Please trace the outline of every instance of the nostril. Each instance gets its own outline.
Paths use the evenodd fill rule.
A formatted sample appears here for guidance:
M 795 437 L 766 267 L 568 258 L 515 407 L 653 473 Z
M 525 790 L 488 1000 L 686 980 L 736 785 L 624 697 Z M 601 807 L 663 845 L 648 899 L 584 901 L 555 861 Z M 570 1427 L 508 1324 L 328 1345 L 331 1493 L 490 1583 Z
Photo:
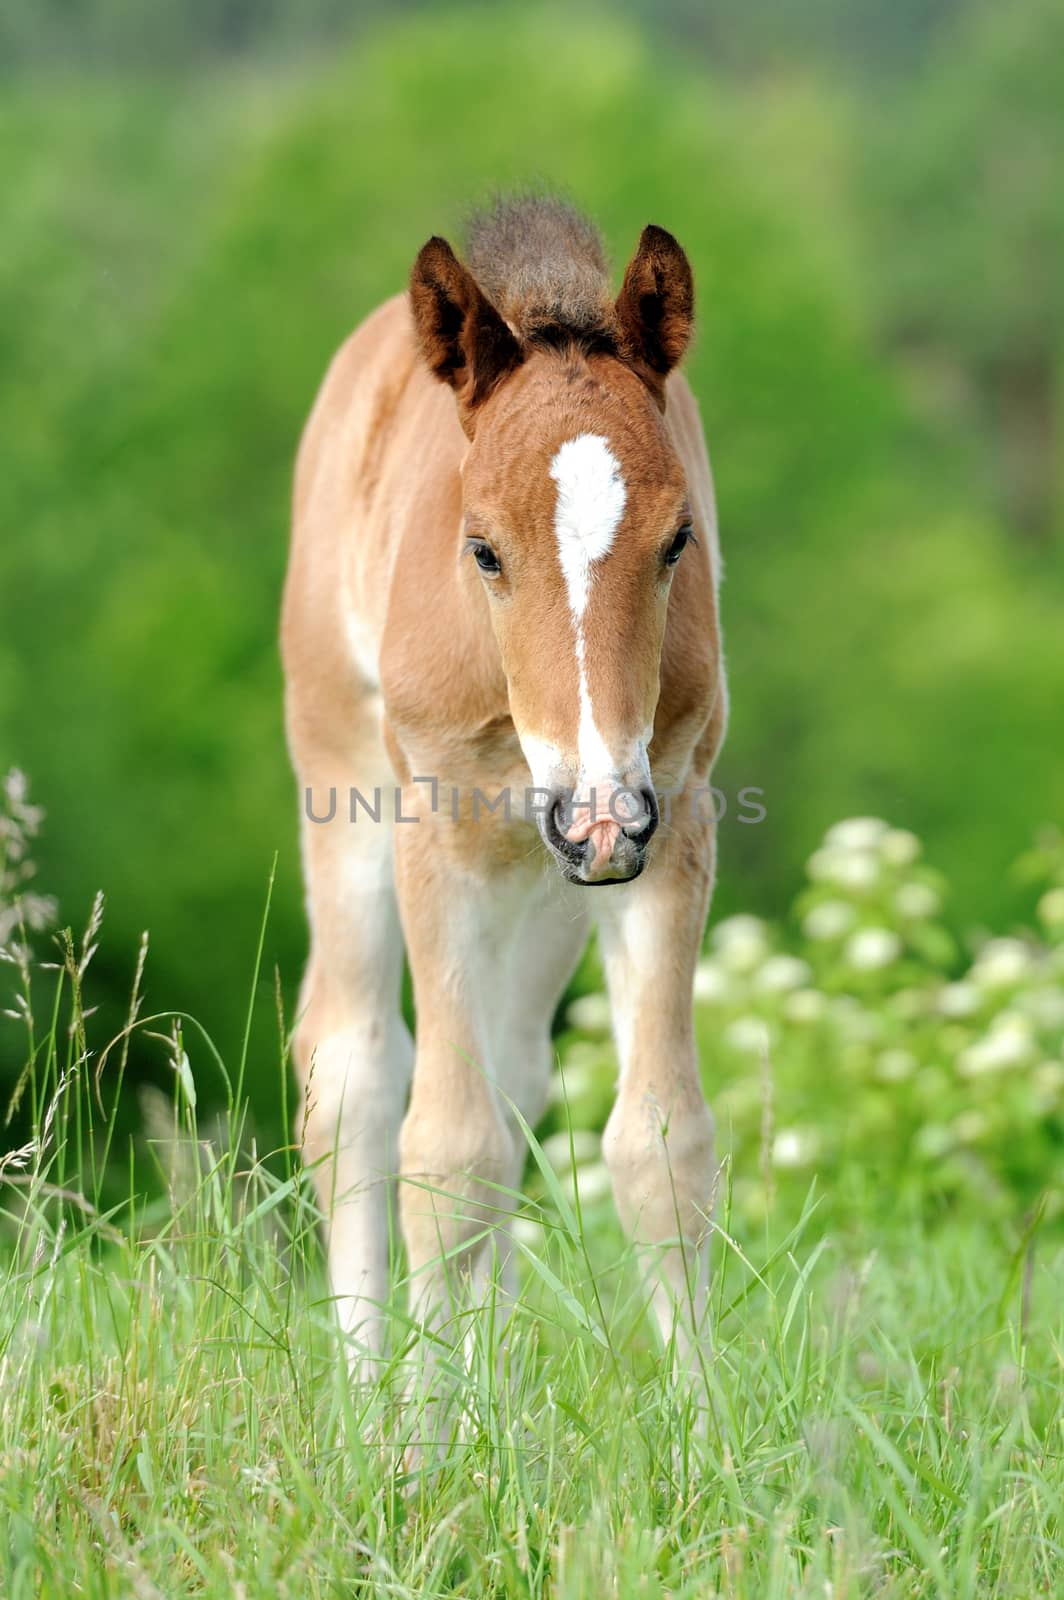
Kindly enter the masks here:
M 642 804 L 642 816 L 637 827 L 625 828 L 625 832 L 632 841 L 641 847 L 646 845 L 658 827 L 660 816 L 655 793 L 652 788 L 646 787 L 639 791 Z
M 581 843 L 575 843 L 567 838 L 567 830 L 572 826 L 573 814 L 572 802 L 573 798 L 573 790 L 556 790 L 546 813 L 544 830 L 549 843 L 562 854 L 574 860 L 583 855 L 585 846 Z

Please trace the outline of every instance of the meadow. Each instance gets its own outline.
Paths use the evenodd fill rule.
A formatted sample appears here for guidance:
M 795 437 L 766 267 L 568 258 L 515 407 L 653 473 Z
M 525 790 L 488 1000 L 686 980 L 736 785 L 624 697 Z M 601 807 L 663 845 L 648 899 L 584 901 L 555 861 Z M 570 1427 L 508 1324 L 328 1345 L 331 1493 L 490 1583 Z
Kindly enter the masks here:
M 14 1011 L 26 1033 L 30 1140 L 7 1155 L 0 1275 L 0 1500 L 6 1525 L 3 1594 L 11 1596 L 641 1596 L 1026 1597 L 1059 1593 L 1064 1531 L 1064 1343 L 1061 1142 L 1064 1128 L 1064 856 L 1058 847 L 1026 865 L 1042 879 L 1039 928 L 987 942 L 962 977 L 944 976 L 954 953 L 938 918 L 942 886 L 910 833 L 861 817 L 835 826 L 810 861 L 797 942 L 748 914 L 718 922 L 696 980 L 696 1015 L 723 1160 L 713 1229 L 714 1281 L 701 1371 L 692 1389 L 676 1385 L 612 1210 L 597 1141 L 615 1072 L 603 994 L 593 984 L 567 1008 L 549 1118 L 534 1134 L 515 1229 L 522 1288 L 512 1307 L 498 1286 L 468 1325 L 466 1348 L 440 1352 L 463 1428 L 425 1459 L 407 1454 L 433 1424 L 403 1395 L 420 1358 L 397 1251 L 391 1358 L 376 1383 L 350 1387 L 324 1278 L 317 1211 L 297 1139 L 275 1151 L 257 1149 L 244 1099 L 249 1039 L 227 1065 L 193 1017 L 143 1014 L 137 989 L 118 1038 L 95 1040 L 91 998 L 102 905 L 80 937 L 59 937 L 42 971 L 9 915 L 5 956 L 20 981 Z M 133 1033 L 150 1041 L 167 1065 L 170 1089 L 142 1088 L 136 1149 L 121 1150 L 114 1119 Z M 38 822 L 18 785 L 7 785 L 8 890 Z M 196 1078 L 208 1062 L 227 1079 L 222 1113 L 200 1107 Z M 280 1009 L 274 1082 L 286 1104 L 286 1031 Z
M 1064 1593 L 1064 766 L 1060 759 L 1064 369 L 1064 2 L 729 1 L 607 0 L 590 7 L 211 0 L 15 0 L 0 19 L 0 357 L 0 1593 L 4 1600 L 414 1596 L 1025 1600 Z M 335 1328 L 288 1054 L 306 933 L 275 639 L 293 452 L 325 363 L 356 322 L 404 283 L 416 249 L 496 190 L 557 187 L 597 218 L 616 264 L 650 220 L 674 230 L 695 263 L 699 324 L 688 365 L 713 458 L 726 571 L 722 607 L 733 716 L 715 781 L 727 798 L 715 901 L 694 991 L 699 1048 L 722 1164 L 713 1219 L 713 1294 L 698 1385 L 677 1390 L 614 1212 L 599 1148 L 616 1070 L 598 957 L 590 948 L 554 1024 L 558 1072 L 518 1198 L 519 1301 L 496 1294 L 447 1366 L 464 1424 L 429 1470 L 408 1453 L 429 1424 L 404 1393 L 419 1359 L 397 1244 L 390 1362 L 375 1385 L 352 1390 Z M 736 796 L 755 789 L 765 818 L 748 826 Z

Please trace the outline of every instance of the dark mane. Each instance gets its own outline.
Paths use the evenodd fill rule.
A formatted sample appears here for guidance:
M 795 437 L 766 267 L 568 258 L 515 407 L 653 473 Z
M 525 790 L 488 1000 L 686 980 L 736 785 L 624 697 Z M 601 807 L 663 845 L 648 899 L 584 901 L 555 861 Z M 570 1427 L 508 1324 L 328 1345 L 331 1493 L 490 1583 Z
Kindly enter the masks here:
M 557 197 L 532 195 L 501 198 L 473 215 L 467 226 L 467 265 L 494 306 L 525 341 L 560 348 L 573 343 L 586 350 L 616 350 L 616 323 L 607 262 L 599 230 L 576 209 Z

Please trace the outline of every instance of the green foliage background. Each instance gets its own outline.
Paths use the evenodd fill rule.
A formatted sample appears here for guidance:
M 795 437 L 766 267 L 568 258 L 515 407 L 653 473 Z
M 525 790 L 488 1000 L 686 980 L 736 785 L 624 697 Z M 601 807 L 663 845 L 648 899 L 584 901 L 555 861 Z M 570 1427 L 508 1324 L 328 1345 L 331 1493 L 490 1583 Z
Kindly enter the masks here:
M 778 915 L 800 884 L 802 862 L 830 821 L 870 811 L 916 831 L 955 887 L 954 926 L 1006 925 L 1025 905 L 1004 871 L 1041 823 L 1064 815 L 1060 420 L 1064 206 L 1060 188 L 1064 7 L 1038 0 L 1001 14 L 973 5 L 899 9 L 887 32 L 842 29 L 830 3 L 773 28 L 788 8 L 412 8 L 408 14 L 162 6 L 150 30 L 136 7 L 101 4 L 63 22 L 54 6 L 10 14 L 0 110 L 3 233 L 0 340 L 0 767 L 23 766 L 49 815 L 39 854 L 41 886 L 58 894 L 63 920 L 83 921 L 96 888 L 107 889 L 108 915 L 94 976 L 120 1014 L 142 928 L 151 927 L 148 1008 L 184 1005 L 233 1053 L 273 857 L 279 858 L 259 1018 L 260 1114 L 276 1123 L 270 991 L 275 963 L 290 997 L 304 952 L 293 786 L 284 753 L 275 633 L 291 464 L 300 428 L 330 353 L 359 318 L 403 283 L 416 247 L 433 231 L 459 235 L 464 210 L 497 187 L 535 181 L 561 186 L 600 220 L 619 270 L 646 220 L 675 230 L 696 264 L 702 321 L 690 368 L 714 457 L 727 566 L 724 612 L 734 711 L 720 787 L 762 787 L 768 819 L 756 828 L 725 820 L 718 907 Z M 0 1024 L 0 1076 L 22 1064 L 22 1038 Z

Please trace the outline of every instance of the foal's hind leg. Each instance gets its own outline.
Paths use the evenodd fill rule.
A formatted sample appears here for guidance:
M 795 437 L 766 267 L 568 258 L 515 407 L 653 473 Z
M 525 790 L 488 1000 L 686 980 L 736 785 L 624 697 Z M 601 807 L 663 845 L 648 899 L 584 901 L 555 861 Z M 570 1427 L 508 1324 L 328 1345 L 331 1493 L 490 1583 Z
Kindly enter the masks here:
M 489 824 L 476 837 L 479 861 L 457 857 L 460 842 L 423 816 L 423 826 L 397 828 L 397 875 L 418 1015 L 416 1068 L 408 1113 L 402 1128 L 400 1205 L 411 1273 L 412 1300 L 417 1316 L 432 1336 L 426 1354 L 441 1342 L 457 1347 L 468 1322 L 468 1314 L 487 1290 L 496 1245 L 504 1261 L 509 1253 L 508 1222 L 524 1161 L 525 1141 L 510 1103 L 535 1122 L 542 1108 L 551 1062 L 549 1027 L 557 996 L 586 936 L 582 908 L 575 911 L 553 879 L 545 896 L 539 860 L 492 864 Z M 404 793 L 404 813 L 415 814 L 419 797 Z
M 322 757 L 299 763 L 301 784 L 311 787 L 315 815 L 328 814 L 331 787 L 337 788 L 335 817 L 326 823 L 303 819 L 303 843 L 312 944 L 295 1035 L 295 1059 L 304 1099 L 300 1133 L 328 1225 L 329 1274 L 341 1326 L 348 1339 L 351 1371 L 369 1376 L 384 1338 L 383 1307 L 389 1293 L 390 1189 L 398 1165 L 397 1144 L 413 1063 L 413 1046 L 400 1010 L 402 947 L 394 887 L 387 761 L 372 728 L 356 765 L 337 765 Z M 351 823 L 348 806 L 349 782 L 369 796 L 373 783 L 382 783 L 384 806 L 379 824 L 361 810 Z
M 545 880 L 539 860 L 492 865 L 488 823 L 476 838 L 480 861 L 455 859 L 455 842 L 423 816 L 421 826 L 397 827 L 397 875 L 417 1008 L 417 1057 L 409 1109 L 402 1128 L 400 1206 L 410 1269 L 412 1311 L 424 1331 L 410 1385 L 411 1462 L 454 1436 L 472 1391 L 464 1375 L 478 1336 L 490 1330 L 501 1340 L 515 1279 L 509 1221 L 523 1165 L 527 1146 L 513 1107 L 533 1123 L 543 1107 L 551 1061 L 549 1027 L 559 992 L 586 936 L 585 913 L 555 880 Z M 503 1264 L 502 1297 L 491 1319 L 481 1314 L 492 1294 L 496 1260 Z M 419 799 L 404 792 L 404 815 L 414 815 Z
M 520 873 L 509 906 L 503 898 L 496 910 L 499 924 L 490 960 L 481 972 L 481 1000 L 490 1037 L 489 1067 L 511 1138 L 512 1160 L 506 1186 L 519 1191 L 529 1149 L 522 1122 L 534 1129 L 544 1113 L 555 1055 L 550 1029 L 557 1006 L 589 935 L 588 898 L 582 890 L 564 885 L 551 870 L 538 871 L 530 882 Z M 502 1221 L 497 1231 L 497 1255 L 503 1266 L 502 1281 L 509 1301 L 517 1295 L 517 1261 L 508 1221 Z M 493 1261 L 486 1251 L 479 1262 L 479 1278 L 485 1281 Z

